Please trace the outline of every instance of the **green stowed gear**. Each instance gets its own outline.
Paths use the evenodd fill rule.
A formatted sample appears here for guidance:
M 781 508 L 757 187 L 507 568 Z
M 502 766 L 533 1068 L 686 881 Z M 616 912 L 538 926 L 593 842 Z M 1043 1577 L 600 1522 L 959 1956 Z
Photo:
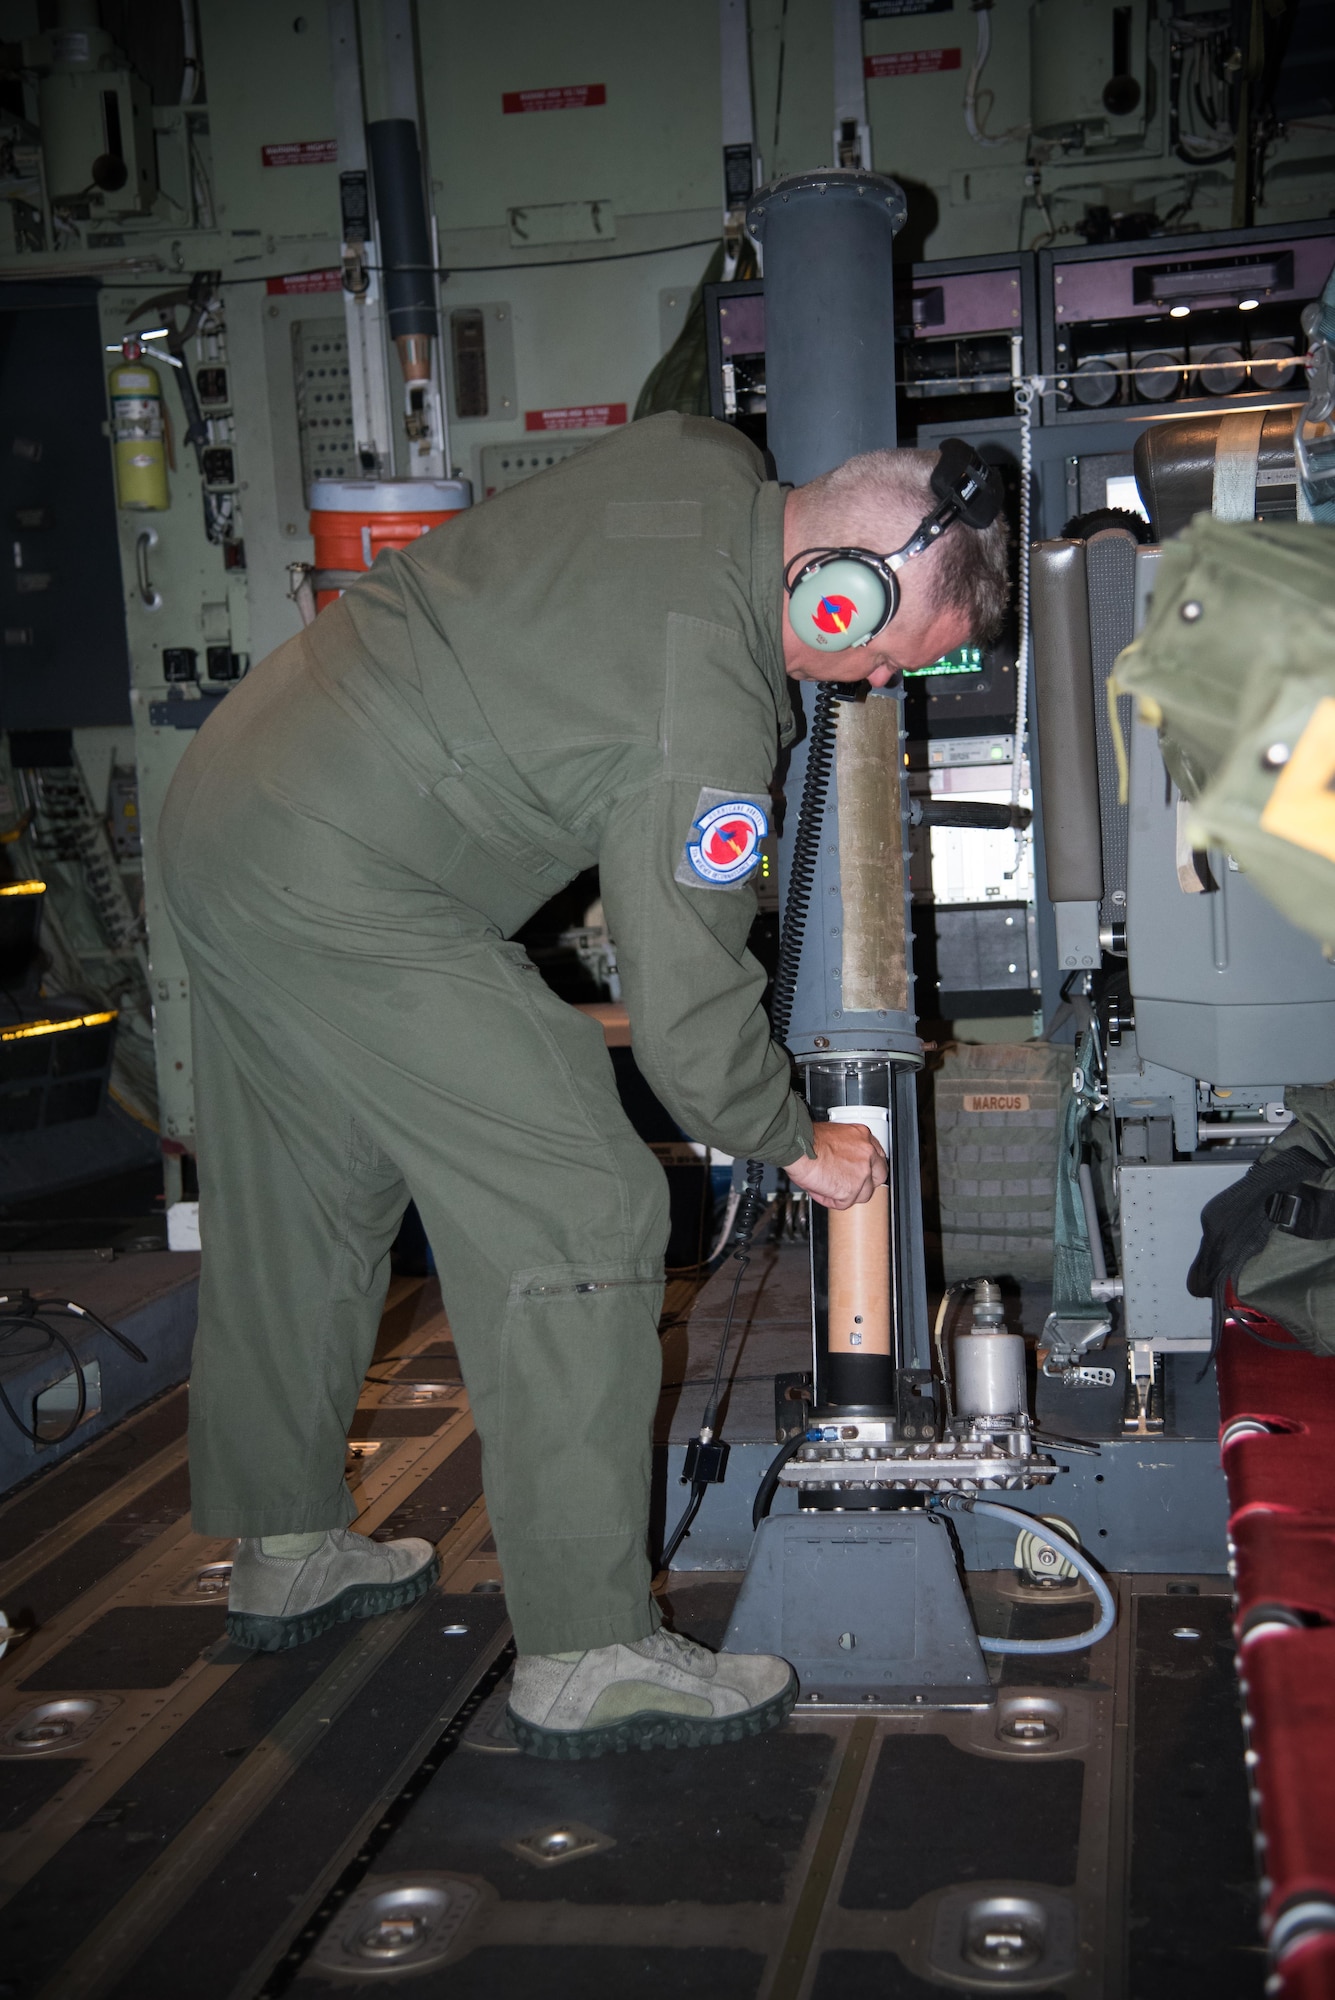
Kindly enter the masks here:
M 1282 1325 L 1300 1344 L 1324 1355 L 1335 1353 L 1335 1086 L 1293 1086 L 1285 1091 L 1285 1103 L 1295 1116 L 1243 1178 L 1215 1197 L 1202 1211 L 1203 1241 L 1187 1281 L 1193 1295 L 1213 1298 L 1215 1339 L 1226 1311 L 1225 1292 L 1230 1283 L 1236 1299 Z
M 1150 615 L 1142 636 L 1119 656 L 1110 688 L 1139 698 L 1141 718 L 1158 726 L 1165 764 L 1191 808 L 1190 835 L 1197 848 L 1226 851 L 1291 922 L 1330 946 L 1335 933 L 1335 528 L 1308 524 L 1232 523 L 1201 516 L 1162 552 Z

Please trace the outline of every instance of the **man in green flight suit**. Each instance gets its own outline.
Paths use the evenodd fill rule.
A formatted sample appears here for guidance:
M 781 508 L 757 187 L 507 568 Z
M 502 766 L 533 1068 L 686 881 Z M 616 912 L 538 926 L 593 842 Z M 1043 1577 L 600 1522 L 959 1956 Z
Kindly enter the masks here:
M 932 505 L 932 453 L 871 453 L 792 493 L 769 481 L 757 450 L 725 425 L 667 414 L 633 425 L 387 557 L 232 693 L 183 759 L 162 819 L 161 850 L 168 902 L 190 973 L 204 1260 L 191 1390 L 191 1477 L 195 1529 L 238 1538 L 228 1628 L 241 1643 L 273 1649 L 414 1600 L 436 1575 L 430 1544 L 359 1537 L 343 1475 L 346 1437 L 377 1332 L 393 1239 L 410 1195 L 425 1223 L 482 1445 L 485 1488 L 519 1654 L 510 1720 L 523 1747 L 546 1756 L 727 1740 L 780 1722 L 797 1691 L 786 1662 L 712 1653 L 658 1627 L 646 1543 L 667 1209 L 664 1175 L 623 1114 L 599 1027 L 552 995 L 511 936 L 563 884 L 596 863 L 641 1072 L 685 1132 L 723 1151 L 776 1163 L 816 1201 L 838 1208 L 869 1198 L 887 1163 L 865 1127 L 811 1122 L 762 1011 L 763 972 L 745 949 L 756 903 L 749 884 L 778 750 L 793 739 L 788 679 L 889 680 L 994 627 L 1005 604 L 1004 531 L 955 526 L 904 572 L 899 614 L 866 648 L 829 655 L 806 643 L 782 612 L 785 562 L 817 544 L 897 549 Z

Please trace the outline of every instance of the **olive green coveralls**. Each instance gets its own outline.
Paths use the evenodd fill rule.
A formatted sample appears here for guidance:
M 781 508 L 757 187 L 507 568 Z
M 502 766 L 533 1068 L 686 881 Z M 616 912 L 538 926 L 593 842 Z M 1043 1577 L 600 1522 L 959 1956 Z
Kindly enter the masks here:
M 749 881 L 704 881 L 687 855 L 700 814 L 722 801 L 767 810 L 777 750 L 793 736 L 780 639 L 783 497 L 753 447 L 721 424 L 666 414 L 631 426 L 391 555 L 249 675 L 199 733 L 171 786 L 159 842 L 169 907 L 190 972 L 204 1258 L 189 1419 L 194 1527 L 211 1536 L 253 1536 L 343 1526 L 355 1513 L 344 1479 L 346 1437 L 377 1333 L 393 1240 L 409 1195 L 421 1210 L 482 1443 L 487 1500 L 520 1651 L 567 1651 L 645 1637 L 654 1625 L 646 1542 L 667 1206 L 665 1176 L 622 1112 L 600 1027 L 555 997 L 510 935 L 560 888 L 596 862 L 641 1071 L 687 1133 L 724 1151 L 783 1163 L 812 1150 L 810 1122 L 762 1011 L 763 973 L 745 949 L 756 903 Z

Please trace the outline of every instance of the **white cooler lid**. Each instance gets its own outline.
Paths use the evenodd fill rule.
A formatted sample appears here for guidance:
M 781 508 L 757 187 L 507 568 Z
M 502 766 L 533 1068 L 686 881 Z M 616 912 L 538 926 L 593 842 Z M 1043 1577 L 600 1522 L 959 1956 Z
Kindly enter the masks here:
M 310 507 L 312 511 L 363 513 L 414 513 L 459 511 L 470 507 L 472 495 L 470 481 L 433 478 L 406 478 L 402 479 L 318 479 L 310 487 Z

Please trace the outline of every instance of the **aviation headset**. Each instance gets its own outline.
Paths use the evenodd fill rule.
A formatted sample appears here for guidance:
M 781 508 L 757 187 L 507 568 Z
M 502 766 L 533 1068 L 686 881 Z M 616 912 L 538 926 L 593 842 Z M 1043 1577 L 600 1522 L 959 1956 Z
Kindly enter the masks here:
M 1000 473 L 962 438 L 945 439 L 929 483 L 940 504 L 920 522 L 910 539 L 897 550 L 883 555 L 858 547 L 811 548 L 798 553 L 786 567 L 784 578 L 790 626 L 804 642 L 823 651 L 838 652 L 867 646 L 895 617 L 901 599 L 897 573 L 911 558 L 922 553 L 957 519 L 974 529 L 987 528 L 997 516 L 1003 499 Z

